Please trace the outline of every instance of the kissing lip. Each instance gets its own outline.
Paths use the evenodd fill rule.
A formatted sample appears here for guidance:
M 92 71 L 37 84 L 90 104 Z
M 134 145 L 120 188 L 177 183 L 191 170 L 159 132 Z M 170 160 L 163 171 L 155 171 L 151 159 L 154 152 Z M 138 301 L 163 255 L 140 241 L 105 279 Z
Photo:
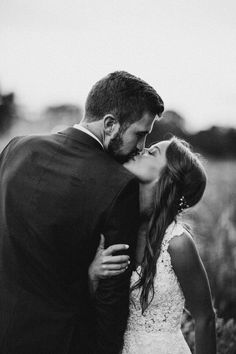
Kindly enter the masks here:
M 131 154 L 129 158 L 130 160 L 134 160 L 135 162 L 135 160 L 138 155 L 137 153 L 132 153 L 134 154 Z

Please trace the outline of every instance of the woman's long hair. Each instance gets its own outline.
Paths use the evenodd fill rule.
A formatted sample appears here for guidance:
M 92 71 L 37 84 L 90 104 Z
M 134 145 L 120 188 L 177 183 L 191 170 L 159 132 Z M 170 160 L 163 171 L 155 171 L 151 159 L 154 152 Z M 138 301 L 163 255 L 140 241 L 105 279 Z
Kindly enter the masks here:
M 161 172 L 160 177 L 157 183 L 155 191 L 154 206 L 152 216 L 149 225 L 149 230 L 146 237 L 146 244 L 143 259 L 141 265 L 141 273 L 139 279 L 130 290 L 141 288 L 140 302 L 143 314 L 154 297 L 154 287 L 153 283 L 156 272 L 156 265 L 160 252 L 162 242 L 167 228 L 176 218 L 178 214 L 182 209 L 183 203 L 180 209 L 181 199 L 184 200 L 184 207 L 191 207 L 198 203 L 204 192 L 206 184 L 206 174 L 197 154 L 193 153 L 186 142 L 173 137 L 170 141 L 170 145 L 167 147 L 166 154 L 167 163 Z

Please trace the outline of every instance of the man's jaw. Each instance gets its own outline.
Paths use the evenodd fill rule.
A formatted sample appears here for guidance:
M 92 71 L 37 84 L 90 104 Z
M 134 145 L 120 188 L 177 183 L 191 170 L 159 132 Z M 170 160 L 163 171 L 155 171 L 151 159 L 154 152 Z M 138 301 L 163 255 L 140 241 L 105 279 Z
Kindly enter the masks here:
M 113 153 L 113 156 L 117 162 L 124 164 L 125 163 L 132 159 L 134 159 L 134 157 L 138 154 L 134 153 L 130 153 L 127 155 L 123 155 L 119 153 Z
M 136 156 L 140 155 L 139 154 L 139 152 L 140 151 L 136 150 L 134 151 L 128 155 L 128 160 L 134 160 Z
M 137 153 L 139 152 L 135 151 L 133 152 L 132 152 L 127 155 L 119 155 L 118 159 L 123 163 L 125 163 L 131 160 L 135 160 L 135 157 L 139 154 Z

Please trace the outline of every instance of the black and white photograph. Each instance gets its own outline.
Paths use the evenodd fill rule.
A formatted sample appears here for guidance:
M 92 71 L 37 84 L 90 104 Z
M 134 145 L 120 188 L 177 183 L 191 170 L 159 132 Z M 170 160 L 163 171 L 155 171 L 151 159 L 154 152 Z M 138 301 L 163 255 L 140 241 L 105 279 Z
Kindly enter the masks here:
M 0 0 L 0 354 L 236 354 L 236 19 L 236 2 L 232 0 L 125 0 Z

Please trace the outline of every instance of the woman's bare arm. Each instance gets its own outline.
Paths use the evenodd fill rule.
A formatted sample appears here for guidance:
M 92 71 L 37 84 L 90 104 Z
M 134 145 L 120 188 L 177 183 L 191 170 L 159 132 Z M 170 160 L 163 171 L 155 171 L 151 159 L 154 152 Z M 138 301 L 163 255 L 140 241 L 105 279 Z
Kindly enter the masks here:
M 186 306 L 190 311 L 195 321 L 195 346 L 196 354 L 216 354 L 215 316 L 212 301 L 209 283 L 205 269 L 193 240 L 189 233 L 184 231 L 183 235 L 175 237 L 171 240 L 168 251 L 169 251 L 171 258 L 172 266 L 177 276 L 186 300 Z

